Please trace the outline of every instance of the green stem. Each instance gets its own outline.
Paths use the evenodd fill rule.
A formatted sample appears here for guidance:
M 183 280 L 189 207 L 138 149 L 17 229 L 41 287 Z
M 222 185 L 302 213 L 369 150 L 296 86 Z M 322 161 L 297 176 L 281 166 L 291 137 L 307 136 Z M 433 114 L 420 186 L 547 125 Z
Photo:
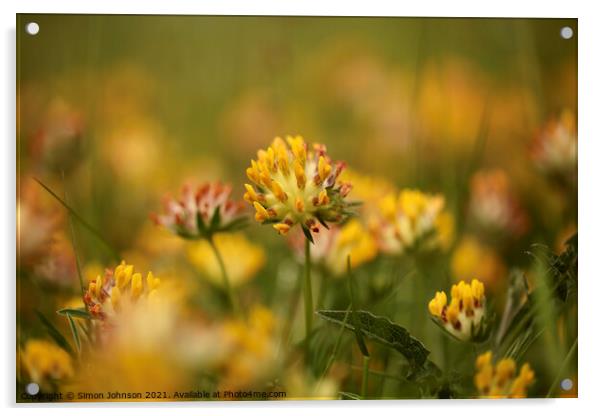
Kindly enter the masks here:
M 311 277 L 311 266 L 310 243 L 309 239 L 305 239 L 305 276 L 304 295 L 305 317 L 305 325 L 306 333 L 305 342 L 306 352 L 309 352 L 309 342 L 312 329 L 313 312 L 313 299 Z
M 370 356 L 363 356 L 363 371 L 362 378 L 361 391 L 361 395 L 362 399 L 366 399 L 368 386 L 369 366 Z
M 210 245 L 217 260 L 222 274 L 224 289 L 227 295 L 228 299 L 229 305 L 234 313 L 238 315 L 240 312 L 239 306 L 230 283 L 230 282 L 224 262 L 220 252 L 215 243 L 213 236 L 207 238 Z
M 551 398 L 553 393 L 558 385 L 563 374 L 565 369 L 576 350 L 577 346 L 577 340 L 576 338 L 562 363 L 555 378 L 550 387 L 546 396 L 546 398 Z

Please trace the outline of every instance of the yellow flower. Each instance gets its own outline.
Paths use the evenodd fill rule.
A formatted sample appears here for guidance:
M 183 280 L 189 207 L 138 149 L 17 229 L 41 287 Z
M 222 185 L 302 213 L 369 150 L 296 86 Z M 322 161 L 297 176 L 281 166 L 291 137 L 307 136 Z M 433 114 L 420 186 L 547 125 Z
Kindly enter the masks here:
M 117 313 L 125 306 L 127 307 L 138 302 L 140 298 L 151 299 L 156 296 L 157 289 L 160 284 L 160 279 L 154 277 L 153 273 L 149 271 L 144 280 L 141 273 L 134 272 L 134 266 L 123 261 L 114 270 L 106 269 L 104 276 L 98 275 L 96 279 L 89 283 L 88 289 L 84 295 L 84 301 L 89 311 L 93 316 L 102 320 L 113 317 Z
M 447 295 L 443 292 L 437 292 L 434 298 L 429 302 L 428 307 L 430 313 L 439 323 L 443 327 L 454 336 L 460 340 L 467 341 L 475 338 L 482 328 L 485 315 L 485 303 L 486 301 L 483 283 L 474 278 L 470 284 L 460 281 L 457 285 L 453 285 L 451 291 L 451 301 L 447 303 Z
M 254 185 L 246 184 L 245 200 L 254 206 L 256 211 L 255 218 L 259 223 L 270 224 L 282 235 L 287 234 L 292 227 L 299 223 L 308 239 L 312 239 L 311 232 L 315 233 L 319 232 L 319 223 L 324 225 L 328 222 L 340 222 L 347 213 L 347 204 L 344 199 L 352 187 L 337 180 L 345 165 L 343 162 L 333 162 L 327 154 L 325 145 L 315 144 L 312 151 L 307 149 L 307 145 L 301 136 L 292 137 L 288 136 L 285 141 L 277 137 L 267 149 L 258 151 L 257 160 L 252 160 L 251 165 L 245 172 Z
M 380 200 L 379 204 L 380 214 L 380 220 L 371 224 L 372 231 L 376 234 L 380 247 L 385 253 L 394 254 L 400 254 L 406 251 L 418 248 L 427 250 L 439 248 L 444 249 L 448 247 L 451 242 L 454 231 L 453 219 L 449 213 L 444 211 L 445 201 L 443 196 L 426 194 L 417 190 L 405 189 L 400 192 L 398 196 L 392 192 Z
M 362 174 L 351 169 L 345 169 L 340 176 L 340 180 L 344 182 L 354 184 L 348 195 L 348 199 L 352 201 L 359 201 L 363 203 L 358 209 L 360 216 L 366 224 L 370 224 L 375 220 L 378 215 L 378 206 L 374 202 L 379 201 L 387 195 L 396 191 L 394 185 L 384 178 L 376 176 Z
M 276 354 L 277 340 L 275 336 L 276 318 L 269 309 L 262 306 L 253 306 L 249 312 L 247 320 L 238 319 L 225 322 L 223 326 L 223 339 L 221 340 L 224 350 L 229 353 L 224 356 L 223 371 L 223 376 L 219 387 L 232 390 L 251 387 L 267 381 L 269 377 L 277 370 L 279 363 L 278 354 Z
M 323 264 L 334 277 L 344 277 L 347 269 L 347 257 L 350 256 L 351 262 L 351 267 L 355 268 L 374 259 L 378 253 L 378 248 L 376 242 L 372 236 L 359 220 L 355 219 L 351 219 L 341 226 L 335 225 L 315 236 L 314 237 L 314 243 L 310 248 L 312 261 L 317 264 Z M 298 258 L 302 261 L 304 254 L 304 237 L 300 233 L 293 234 L 289 240 Z
M 528 387 L 534 383 L 534 373 L 528 363 L 523 364 L 518 375 L 516 375 L 516 364 L 514 360 L 510 358 L 501 359 L 497 364 L 492 363 L 492 352 L 489 351 L 477 357 L 476 364 L 476 373 L 474 379 L 475 385 L 481 397 L 498 398 L 521 398 L 526 397 Z
M 195 239 L 208 238 L 217 232 L 228 231 L 241 226 L 246 220 L 242 213 L 244 208 L 242 201 L 235 201 L 231 199 L 231 186 L 217 183 L 206 183 L 196 189 L 187 185 L 183 187 L 179 201 L 168 196 L 164 201 L 164 215 L 151 215 L 156 224 L 164 226 L 173 233 L 187 239 Z
M 472 276 L 478 276 L 490 289 L 497 290 L 503 282 L 506 272 L 506 268 L 502 260 L 495 251 L 487 246 L 482 244 L 475 238 L 471 236 L 467 236 L 462 239 L 452 254 L 451 267 L 453 277 L 457 280 L 467 280 Z
M 215 243 L 224 260 L 230 284 L 234 287 L 240 286 L 255 276 L 260 269 L 264 266 L 266 258 L 265 253 L 262 247 L 252 243 L 241 233 L 221 233 L 214 236 Z M 209 242 L 202 240 L 190 246 L 188 250 L 188 258 L 214 285 L 223 285 L 223 278 L 219 264 Z
M 51 381 L 60 380 L 72 377 L 74 374 L 72 359 L 68 353 L 53 343 L 44 340 L 34 339 L 28 340 L 22 352 L 22 361 L 29 374 L 31 381 L 41 384 Z

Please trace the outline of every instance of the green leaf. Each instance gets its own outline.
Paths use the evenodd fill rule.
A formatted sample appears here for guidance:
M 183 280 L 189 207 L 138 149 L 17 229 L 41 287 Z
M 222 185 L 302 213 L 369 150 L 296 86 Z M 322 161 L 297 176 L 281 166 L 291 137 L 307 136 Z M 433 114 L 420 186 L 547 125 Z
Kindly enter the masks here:
M 40 312 L 36 310 L 35 312 L 37 316 L 41 322 L 47 330 L 49 334 L 58 345 L 72 355 L 75 355 L 73 349 L 69 343 L 55 326 Z
M 88 319 L 93 319 L 92 316 L 86 309 L 86 308 L 81 307 L 83 308 L 67 308 L 61 309 L 57 311 L 57 314 L 65 316 L 69 315 L 75 318 Z
M 197 218 L 197 228 L 200 234 L 204 236 L 208 235 L 208 231 L 201 214 L 200 212 L 197 212 L 196 216 Z
M 72 334 L 78 353 L 82 352 L 81 351 L 81 342 L 76 324 L 75 323 L 71 314 L 67 313 L 66 317 L 67 316 Z
M 421 342 L 409 334 L 407 330 L 399 325 L 392 322 L 387 318 L 376 316 L 369 312 L 360 310 L 356 312 L 360 328 L 363 334 L 369 338 L 377 342 L 394 349 L 401 353 L 407 360 L 411 367 L 415 371 L 421 369 L 424 365 L 430 352 L 424 346 Z M 344 322 L 346 311 L 336 310 L 321 310 L 317 312 L 320 317 L 328 321 L 343 325 L 348 329 L 355 330 L 355 324 Z
M 219 205 L 214 211 L 210 223 L 210 230 L 216 230 L 219 226 L 221 222 L 221 211 Z
M 305 236 L 313 245 L 314 242 L 313 237 L 309 229 L 304 226 L 302 226 L 302 229 Z
M 351 274 L 350 256 L 347 256 L 347 263 L 348 285 L 350 296 L 351 312 L 351 316 L 353 324 L 355 328 L 356 341 L 361 352 L 364 357 L 369 357 L 370 355 L 366 346 L 361 328 L 359 319 L 356 308 L 354 292 L 354 288 L 355 282 L 352 273 Z M 342 324 L 343 326 L 347 323 L 344 320 Z

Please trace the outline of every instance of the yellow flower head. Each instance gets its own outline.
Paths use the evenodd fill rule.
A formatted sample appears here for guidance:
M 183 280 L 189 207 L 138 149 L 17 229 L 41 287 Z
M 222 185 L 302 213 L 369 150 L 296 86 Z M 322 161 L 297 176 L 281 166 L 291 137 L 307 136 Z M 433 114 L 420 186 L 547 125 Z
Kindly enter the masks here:
M 453 252 L 451 260 L 451 269 L 454 279 L 458 281 L 464 279 L 468 279 L 472 276 L 478 276 L 487 286 L 490 291 L 498 291 L 504 282 L 504 278 L 506 274 L 506 268 L 502 260 L 495 250 L 482 243 L 476 237 L 467 236 L 462 239 Z
M 242 214 L 244 207 L 243 201 L 235 201 L 231 199 L 231 186 L 217 183 L 207 183 L 197 188 L 185 185 L 182 190 L 179 200 L 168 197 L 164 198 L 164 215 L 158 215 L 153 214 L 152 218 L 157 225 L 163 226 L 175 234 L 188 239 L 196 239 L 207 238 L 217 232 L 230 231 L 242 225 L 247 220 Z
M 255 276 L 265 263 L 266 258 L 265 253 L 262 247 L 251 242 L 242 233 L 221 233 L 215 235 L 214 240 L 218 250 L 222 255 L 225 263 L 225 267 L 230 280 L 230 284 L 235 287 L 240 286 Z M 188 251 L 188 259 L 214 284 L 219 285 L 223 284 L 222 275 L 218 261 L 209 243 L 203 240 L 191 246 Z
M 412 249 L 419 248 L 428 250 L 438 248 L 444 249 L 448 247 L 453 236 L 453 219 L 449 213 L 444 210 L 446 200 L 440 195 L 429 195 L 417 190 L 406 189 L 401 191 L 398 195 L 391 193 L 381 199 L 379 204 L 380 214 L 380 221 L 371 223 L 371 227 L 377 238 L 380 246 L 383 251 L 390 254 L 399 254 Z
M 72 377 L 74 375 L 74 371 L 71 357 L 67 352 L 53 343 L 43 340 L 34 339 L 28 340 L 22 352 L 22 362 L 27 370 L 32 381 L 39 384 L 43 384 L 50 381 L 54 381 Z
M 308 239 L 313 240 L 311 233 L 319 233 L 319 223 L 324 225 L 328 222 L 338 223 L 347 215 L 347 204 L 344 199 L 351 189 L 349 184 L 338 181 L 339 175 L 346 165 L 342 162 L 333 162 L 328 155 L 324 145 L 315 144 L 312 150 L 308 150 L 307 145 L 301 136 L 292 137 L 288 136 L 285 141 L 277 136 L 267 149 L 258 151 L 257 160 L 252 160 L 251 165 L 245 172 L 254 185 L 246 184 L 245 200 L 254 206 L 256 211 L 255 218 L 259 223 L 270 224 L 282 235 L 287 234 L 292 227 L 299 223 Z
M 262 306 L 255 305 L 250 309 L 247 319 L 239 319 L 226 321 L 222 327 L 222 337 L 221 344 L 227 352 L 224 358 L 222 378 L 219 383 L 221 387 L 230 389 L 239 388 L 249 388 L 258 383 L 267 381 L 279 364 L 279 358 L 276 352 L 277 344 L 276 332 L 277 322 L 276 318 L 270 310 Z
M 160 279 L 154 277 L 153 273 L 149 271 L 144 279 L 141 273 L 135 272 L 133 265 L 129 265 L 124 260 L 113 270 L 109 269 L 105 270 L 104 276 L 98 275 L 96 279 L 89 283 L 88 289 L 84 295 L 84 301 L 89 312 L 96 318 L 104 320 L 113 316 L 120 311 L 124 305 L 128 306 L 137 302 L 142 298 L 150 299 L 156 296 L 156 291 L 160 284 Z
M 373 237 L 363 225 L 360 221 L 354 218 L 349 220 L 343 226 L 336 225 L 314 237 L 314 243 L 311 247 L 311 257 L 314 263 L 321 264 L 326 267 L 333 277 L 344 277 L 347 269 L 347 257 L 350 256 L 352 269 L 374 259 L 378 253 L 378 248 L 376 242 Z M 301 260 L 304 254 L 303 236 L 300 233 L 291 235 L 290 242 L 299 258 Z
M 475 385 L 481 397 L 498 398 L 521 398 L 526 397 L 528 387 L 534 383 L 534 373 L 527 362 L 523 365 L 518 375 L 516 375 L 516 364 L 514 360 L 510 358 L 505 358 L 498 361 L 495 365 L 492 361 L 492 352 L 489 351 L 477 357 L 476 364 L 476 373 L 474 379 Z
M 482 327 L 485 316 L 485 303 L 486 301 L 483 283 L 474 278 L 470 284 L 460 281 L 457 285 L 453 285 L 451 291 L 451 301 L 447 304 L 447 295 L 443 292 L 437 292 L 434 298 L 429 302 L 428 307 L 430 314 L 449 332 L 457 338 L 463 341 L 472 340 Z

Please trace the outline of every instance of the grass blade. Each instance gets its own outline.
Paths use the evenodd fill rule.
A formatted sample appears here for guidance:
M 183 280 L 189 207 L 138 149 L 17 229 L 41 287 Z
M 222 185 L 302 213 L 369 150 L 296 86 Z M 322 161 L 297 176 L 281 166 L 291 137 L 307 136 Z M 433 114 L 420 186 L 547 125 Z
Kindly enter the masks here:
M 74 351 L 69 343 L 56 327 L 40 312 L 36 310 L 35 312 L 37 316 L 41 322 L 47 330 L 49 334 L 58 345 L 72 355 L 75 355 Z
M 84 219 L 70 206 L 59 196 L 46 185 L 36 178 L 33 179 L 37 182 L 65 208 L 74 219 L 75 219 L 104 245 L 116 262 L 120 262 L 120 256 L 98 231 Z

